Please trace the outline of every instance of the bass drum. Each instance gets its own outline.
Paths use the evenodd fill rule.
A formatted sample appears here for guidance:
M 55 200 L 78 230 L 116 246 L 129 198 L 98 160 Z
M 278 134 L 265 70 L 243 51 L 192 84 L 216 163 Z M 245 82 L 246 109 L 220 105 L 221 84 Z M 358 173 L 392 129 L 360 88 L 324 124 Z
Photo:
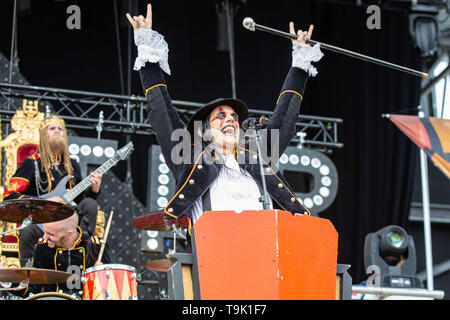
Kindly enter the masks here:
M 55 292 L 45 292 L 37 294 L 31 295 L 25 299 L 23 300 L 77 300 L 77 299 L 68 294 Z

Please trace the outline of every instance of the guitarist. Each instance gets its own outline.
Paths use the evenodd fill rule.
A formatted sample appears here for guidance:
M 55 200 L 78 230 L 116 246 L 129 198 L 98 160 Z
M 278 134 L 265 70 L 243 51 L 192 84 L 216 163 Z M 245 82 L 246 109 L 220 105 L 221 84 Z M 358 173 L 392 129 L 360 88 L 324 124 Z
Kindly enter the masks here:
M 65 186 L 70 189 L 82 180 L 80 167 L 76 160 L 70 158 L 68 150 L 68 139 L 64 119 L 54 115 L 43 120 L 40 130 L 40 141 L 36 153 L 24 159 L 22 163 L 10 180 L 5 191 L 4 200 L 8 200 L 40 197 L 51 192 L 65 176 L 70 175 L 75 177 Z M 97 204 L 96 199 L 100 191 L 102 175 L 91 172 L 90 179 L 92 183 L 91 187 L 75 199 L 79 216 L 79 226 L 90 235 L 94 233 L 97 216 Z M 33 224 L 19 231 L 19 252 L 22 266 L 32 258 L 37 241 L 44 235 L 42 225 Z M 54 196 L 46 199 L 64 204 L 63 199 L 59 196 Z

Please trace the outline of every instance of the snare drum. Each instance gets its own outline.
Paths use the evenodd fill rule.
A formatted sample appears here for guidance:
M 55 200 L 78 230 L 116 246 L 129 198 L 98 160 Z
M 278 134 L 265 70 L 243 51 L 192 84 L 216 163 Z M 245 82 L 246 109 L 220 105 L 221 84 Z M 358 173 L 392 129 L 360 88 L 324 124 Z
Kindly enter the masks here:
M 105 264 L 86 269 L 83 273 L 82 281 L 83 285 L 83 300 L 137 300 L 137 275 L 134 267 L 120 264 Z
M 77 300 L 76 298 L 70 295 L 64 293 L 52 292 L 44 292 L 42 293 L 35 294 L 28 296 L 30 297 L 25 298 L 25 300 Z

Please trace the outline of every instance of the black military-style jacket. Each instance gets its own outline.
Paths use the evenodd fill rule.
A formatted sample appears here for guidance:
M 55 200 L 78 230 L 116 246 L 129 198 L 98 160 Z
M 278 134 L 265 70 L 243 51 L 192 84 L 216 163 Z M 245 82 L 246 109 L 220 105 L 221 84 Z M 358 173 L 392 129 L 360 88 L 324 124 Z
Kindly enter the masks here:
M 176 192 L 163 210 L 169 219 L 175 219 L 183 215 L 190 217 L 192 205 L 207 192 L 212 183 L 218 176 L 220 169 L 220 163 L 212 163 L 211 157 L 216 157 L 203 148 L 193 145 L 190 151 L 190 161 L 183 161 L 179 163 L 172 161 L 173 150 L 181 141 L 172 139 L 171 135 L 175 130 L 184 128 L 185 124 L 181 120 L 176 109 L 172 104 L 162 72 L 158 65 L 153 63 L 147 63 L 140 71 L 141 80 L 148 103 L 149 112 L 148 116 L 149 121 L 156 133 L 157 139 L 167 164 L 176 179 Z M 260 143 L 267 146 L 267 150 L 270 150 L 270 134 L 273 129 L 277 129 L 279 134 L 278 145 L 279 156 L 281 156 L 296 132 L 296 124 L 304 91 L 308 76 L 303 70 L 296 68 L 290 68 L 277 101 L 274 112 L 269 121 L 266 138 L 268 139 Z M 289 211 L 293 214 L 309 214 L 308 210 L 302 205 L 283 176 L 267 161 L 264 165 L 265 176 L 268 192 L 274 201 L 281 209 Z M 255 149 L 249 149 L 247 143 L 236 148 L 235 153 L 239 166 L 250 174 L 262 190 L 262 181 L 260 167 L 256 160 L 259 156 Z M 263 155 L 263 160 L 268 158 Z
M 90 237 L 85 233 L 82 232 L 80 227 L 77 227 L 79 235 L 72 249 L 60 248 L 50 248 L 45 240 L 41 239 L 37 244 L 33 260 L 33 268 L 54 270 L 72 273 L 81 276 L 82 272 L 88 268 L 92 267 L 96 263 L 102 243 L 100 239 L 94 236 Z M 70 288 L 65 284 L 30 284 L 26 289 L 19 291 L 15 294 L 26 297 L 31 293 L 36 294 L 42 292 L 57 292 L 61 291 L 68 294 L 74 294 L 78 295 L 82 287 L 81 283 L 76 284 L 71 280 Z M 101 261 L 104 263 L 110 263 L 110 258 L 106 244 Z
M 58 165 L 52 167 L 50 170 L 52 176 L 50 180 L 47 177 L 45 172 L 42 167 L 40 157 L 38 153 L 36 153 L 24 159 L 20 166 L 13 175 L 5 189 L 4 200 L 9 200 L 27 198 L 34 198 L 49 192 L 53 190 L 58 184 L 67 174 L 62 159 L 59 161 Z M 71 162 L 73 169 L 72 175 L 74 179 L 65 187 L 70 189 L 78 183 L 82 181 L 81 169 L 77 161 L 71 158 Z M 79 195 L 74 201 L 78 203 L 86 197 L 96 199 L 99 193 L 94 193 L 90 188 Z M 36 178 L 36 164 L 38 169 L 38 174 Z M 46 192 L 39 189 L 39 183 L 42 190 L 51 190 Z M 35 179 L 39 179 L 38 183 Z

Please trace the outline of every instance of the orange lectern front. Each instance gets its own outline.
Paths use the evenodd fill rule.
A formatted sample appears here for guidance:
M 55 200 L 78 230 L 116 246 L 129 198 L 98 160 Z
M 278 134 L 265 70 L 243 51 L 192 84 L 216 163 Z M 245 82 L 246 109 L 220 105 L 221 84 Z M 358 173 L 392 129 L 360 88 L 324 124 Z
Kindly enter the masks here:
M 198 266 L 198 273 L 201 299 L 214 300 L 236 299 L 243 300 L 256 300 L 321 299 L 332 300 L 336 299 L 336 278 L 338 234 L 329 220 L 316 217 L 299 215 L 292 216 L 289 212 L 278 210 L 260 210 L 237 213 L 233 211 L 207 211 L 194 223 L 195 237 L 195 247 Z

